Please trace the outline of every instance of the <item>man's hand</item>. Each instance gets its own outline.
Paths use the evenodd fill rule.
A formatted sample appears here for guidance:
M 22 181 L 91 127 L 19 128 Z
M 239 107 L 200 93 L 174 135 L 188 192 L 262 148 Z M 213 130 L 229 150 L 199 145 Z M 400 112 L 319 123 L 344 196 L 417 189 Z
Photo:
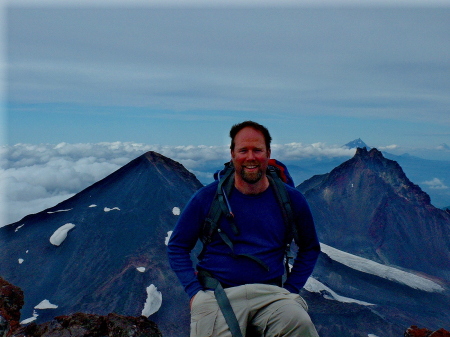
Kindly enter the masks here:
M 189 302 L 190 309 L 192 309 L 192 305 L 193 301 L 197 294 L 195 295 L 190 299 L 190 304 Z

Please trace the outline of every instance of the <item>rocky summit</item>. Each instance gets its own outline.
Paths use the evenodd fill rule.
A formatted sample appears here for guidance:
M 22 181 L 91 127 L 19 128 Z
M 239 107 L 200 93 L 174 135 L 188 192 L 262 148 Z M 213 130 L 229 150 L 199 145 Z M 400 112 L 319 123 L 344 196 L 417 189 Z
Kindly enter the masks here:
M 354 157 L 340 165 L 329 173 L 312 177 L 297 188 L 304 193 L 312 209 L 321 242 L 341 250 L 385 264 L 400 266 L 450 280 L 450 214 L 431 205 L 429 196 L 408 179 L 397 162 L 384 158 L 381 152 L 374 148 L 368 152 L 365 148 L 358 148 Z

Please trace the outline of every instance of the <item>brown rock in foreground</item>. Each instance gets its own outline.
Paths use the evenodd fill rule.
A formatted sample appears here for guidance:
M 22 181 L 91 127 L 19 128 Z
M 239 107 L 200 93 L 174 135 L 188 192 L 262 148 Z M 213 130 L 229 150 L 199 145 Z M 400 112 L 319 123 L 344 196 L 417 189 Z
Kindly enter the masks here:
M 22 290 L 18 287 L 11 284 L 2 278 L 0 276 L 0 336 L 2 336 L 9 331 L 17 329 L 19 326 L 20 315 L 20 311 L 24 303 L 24 298 Z
M 407 329 L 404 335 L 404 337 L 450 337 L 450 332 L 442 328 L 434 332 L 426 328 L 419 328 L 416 326 L 411 326 L 411 327 Z
M 161 337 L 162 335 L 159 331 L 155 323 L 143 316 L 137 317 L 125 316 L 112 313 L 105 316 L 81 313 L 76 313 L 69 316 L 58 316 L 51 321 L 37 325 L 34 322 L 15 331 L 10 337 L 38 337 L 42 336 L 61 337 L 65 336 L 78 337 L 107 337 Z
M 68 316 L 59 316 L 48 322 L 39 325 L 34 322 L 20 328 L 20 311 L 24 303 L 24 298 L 22 290 L 0 277 L 0 336 L 3 337 L 68 337 L 161 337 L 162 335 L 155 323 L 143 316 L 137 317 L 125 316 L 112 313 L 105 316 L 92 314 L 78 313 Z

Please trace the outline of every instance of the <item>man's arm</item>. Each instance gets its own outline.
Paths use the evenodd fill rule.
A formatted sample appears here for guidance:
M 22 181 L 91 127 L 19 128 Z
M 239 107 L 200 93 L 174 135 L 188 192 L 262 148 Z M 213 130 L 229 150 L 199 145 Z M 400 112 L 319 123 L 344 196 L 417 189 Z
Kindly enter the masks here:
M 168 244 L 168 254 L 170 266 L 177 276 L 190 298 L 192 298 L 198 291 L 203 289 L 197 278 L 196 273 L 190 255 L 191 251 L 195 246 L 199 237 L 200 232 L 203 227 L 204 216 L 203 212 L 205 205 L 202 205 L 202 198 L 196 193 L 191 199 L 183 211 L 173 231 Z
M 285 288 L 291 292 L 298 293 L 305 284 L 307 280 L 312 273 L 320 252 L 320 246 L 310 208 L 304 196 L 296 190 L 296 193 L 290 193 L 294 211 L 294 216 L 299 234 L 299 239 L 296 243 L 298 247 L 298 251 L 291 271 L 284 285 Z

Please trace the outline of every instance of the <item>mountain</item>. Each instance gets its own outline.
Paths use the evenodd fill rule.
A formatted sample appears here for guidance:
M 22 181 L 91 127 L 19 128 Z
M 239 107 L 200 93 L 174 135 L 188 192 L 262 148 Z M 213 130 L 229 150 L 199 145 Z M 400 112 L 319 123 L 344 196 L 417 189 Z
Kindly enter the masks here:
M 200 182 L 180 164 L 153 152 L 149 152 L 132 161 L 117 171 L 58 205 L 0 229 L 1 277 L 23 289 L 26 301 L 22 311 L 22 319 L 36 319 L 37 323 L 51 321 L 54 317 L 81 312 L 99 315 L 114 313 L 119 315 L 140 316 L 148 299 L 160 300 L 158 290 L 162 295 L 162 306 L 149 318 L 156 323 L 165 337 L 187 336 L 189 328 L 188 298 L 168 264 L 165 241 L 180 212 L 193 193 L 201 186 Z M 408 326 L 417 325 L 434 329 L 449 328 L 450 316 L 448 228 L 450 214 L 432 207 L 427 194 L 409 180 L 397 163 L 384 158 L 378 150 L 358 149 L 354 157 L 334 168 L 330 173 L 314 176 L 298 187 L 307 197 L 314 215 L 322 248 L 318 263 L 302 294 L 309 304 L 309 312 L 322 337 L 372 336 L 387 337 L 401 336 Z
M 304 193 L 311 205 L 321 237 L 321 241 L 333 247 L 387 264 L 397 265 L 448 279 L 450 278 L 450 216 L 446 212 L 431 205 L 429 196 L 407 178 L 400 166 L 394 161 L 385 158 L 377 149 L 368 150 L 359 148 L 354 157 L 340 165 L 327 174 L 315 176 L 301 184 L 298 189 Z M 432 250 L 432 255 L 428 254 Z
M 153 284 L 162 294 L 162 305 L 158 312 L 151 316 L 165 336 L 176 336 L 180 324 L 189 324 L 188 312 L 177 310 L 180 305 L 188 306 L 188 298 L 168 265 L 165 241 L 169 231 L 174 227 L 178 214 L 194 192 L 203 185 L 179 163 L 153 152 L 149 152 L 132 161 L 117 171 L 56 206 L 36 214 L 29 215 L 20 221 L 0 228 L 0 255 L 2 259 L 0 266 L 0 275 L 23 290 L 27 300 L 22 310 L 22 319 L 30 318 L 37 311 L 36 323 L 47 321 L 56 316 L 82 312 L 104 315 L 111 313 L 134 316 L 141 315 L 147 296 L 147 288 Z M 58 308 L 42 310 L 33 308 L 45 299 Z
M 383 151 L 383 156 L 389 159 L 396 161 L 402 168 L 408 178 L 417 184 L 430 196 L 432 204 L 437 207 L 442 208 L 450 204 L 450 160 L 434 160 L 426 159 L 411 155 L 406 153 L 401 155 L 395 155 L 391 153 Z M 327 173 L 350 158 L 346 156 L 339 156 L 337 157 L 325 157 L 303 158 L 299 160 L 282 160 L 288 167 L 291 174 L 295 182 L 299 184 L 315 175 Z M 348 143 L 341 147 L 351 149 L 361 148 L 372 149 L 364 141 L 359 138 Z
M 431 205 L 429 196 L 408 179 L 398 163 L 385 158 L 377 149 L 358 148 L 354 157 L 338 166 L 329 173 L 312 177 L 297 187 L 306 197 L 313 213 L 322 247 L 322 252 L 313 275 L 314 282 L 322 285 L 318 292 L 322 297 L 313 296 L 314 306 L 328 308 L 327 298 L 338 302 L 350 298 L 360 310 L 366 307 L 366 311 L 359 320 L 358 327 L 369 327 L 367 317 L 374 316 L 369 321 L 383 321 L 382 326 L 389 328 L 379 336 L 395 336 L 406 326 L 417 324 L 437 329 L 447 328 L 450 321 L 450 214 Z M 325 314 L 319 315 L 314 307 L 311 314 L 324 333 L 328 323 L 340 321 L 346 323 L 339 326 L 352 325 L 339 309 L 334 312 L 322 308 Z M 330 295 L 330 288 L 336 294 Z M 375 331 L 365 331 L 377 335 Z
M 343 147 L 351 149 L 354 148 L 365 148 L 368 150 L 372 149 L 366 145 L 360 138 L 358 138 L 344 145 Z

